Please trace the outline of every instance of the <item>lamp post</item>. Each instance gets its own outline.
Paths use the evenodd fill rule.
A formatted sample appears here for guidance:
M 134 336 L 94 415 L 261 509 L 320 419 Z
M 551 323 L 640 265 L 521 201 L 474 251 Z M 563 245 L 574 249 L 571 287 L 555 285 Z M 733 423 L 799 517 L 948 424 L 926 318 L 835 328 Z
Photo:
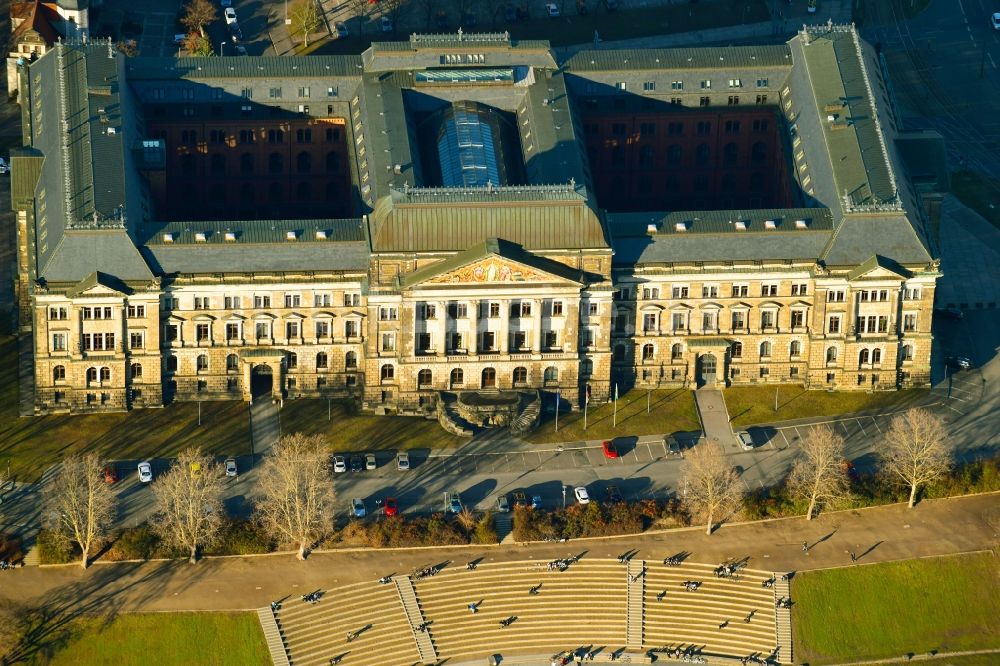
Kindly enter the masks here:
M 288 0 L 284 0 L 285 25 L 289 25 L 291 24 L 291 20 L 288 16 Z
M 224 46 L 227 42 L 224 40 L 220 42 L 220 51 L 219 53 L 220 57 L 224 55 Z

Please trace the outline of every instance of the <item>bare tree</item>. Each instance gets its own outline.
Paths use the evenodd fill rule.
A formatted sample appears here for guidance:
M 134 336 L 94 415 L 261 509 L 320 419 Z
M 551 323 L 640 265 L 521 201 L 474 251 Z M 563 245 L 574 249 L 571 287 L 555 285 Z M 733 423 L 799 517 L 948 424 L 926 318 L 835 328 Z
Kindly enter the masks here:
M 81 567 L 88 568 L 91 548 L 108 532 L 114 519 L 116 510 L 116 496 L 110 485 L 105 481 L 100 460 L 95 452 L 79 456 L 69 456 L 63 460 L 59 469 L 45 489 L 47 514 L 50 521 L 50 528 L 65 538 L 79 545 L 82 552 Z
M 173 467 L 153 484 L 154 504 L 154 514 L 151 524 L 164 540 L 189 550 L 190 562 L 196 563 L 199 549 L 213 542 L 217 535 L 223 519 L 221 498 L 224 485 L 224 477 L 219 465 L 196 448 L 189 448 L 179 454 Z
M 347 4 L 349 8 L 349 15 L 357 16 L 359 23 L 359 38 L 363 38 L 366 26 L 374 10 L 377 5 L 372 4 L 367 0 L 348 0 Z
M 310 34 L 318 30 L 322 24 L 322 18 L 317 7 L 316 0 L 296 0 L 289 13 L 289 17 L 292 21 L 291 28 L 291 32 L 301 32 L 303 36 L 304 46 L 308 47 Z
M 848 491 L 847 477 L 842 467 L 844 459 L 844 438 L 825 425 L 813 426 L 802 441 L 802 456 L 795 462 L 787 482 L 788 487 L 793 496 L 809 502 L 806 518 L 811 521 L 818 504 L 827 504 L 845 496 Z
M 722 520 L 738 508 L 744 491 L 743 485 L 736 471 L 727 461 L 721 445 L 706 442 L 698 445 L 687 453 L 683 465 L 685 501 L 698 513 L 706 518 L 706 533 L 710 535 L 716 519 Z
M 215 5 L 209 0 L 189 0 L 185 7 L 184 14 L 181 19 L 181 23 L 186 27 L 193 32 L 197 31 L 202 37 L 206 37 L 205 26 L 215 21 L 218 17 L 218 13 Z
M 413 0 L 417 9 L 422 13 L 424 20 L 426 32 L 430 32 L 431 28 L 432 20 L 437 12 L 441 5 L 441 0 Z
M 0 664 L 9 664 L 20 663 L 19 650 L 23 645 L 28 623 L 27 618 L 31 610 L 20 602 L 10 599 L 5 599 L 0 605 Z
M 949 469 L 951 461 L 951 451 L 943 423 L 940 418 L 923 409 L 913 409 L 894 417 L 886 434 L 886 446 L 882 453 L 883 471 L 889 476 L 910 487 L 908 507 L 914 507 L 918 488 L 937 479 Z
M 332 526 L 335 496 L 328 471 L 328 457 L 324 437 L 293 434 L 282 437 L 274 444 L 271 453 L 265 457 L 260 469 L 259 486 L 262 497 L 255 503 L 256 517 L 265 530 L 277 538 L 298 543 L 297 559 L 305 560 L 308 547 Z

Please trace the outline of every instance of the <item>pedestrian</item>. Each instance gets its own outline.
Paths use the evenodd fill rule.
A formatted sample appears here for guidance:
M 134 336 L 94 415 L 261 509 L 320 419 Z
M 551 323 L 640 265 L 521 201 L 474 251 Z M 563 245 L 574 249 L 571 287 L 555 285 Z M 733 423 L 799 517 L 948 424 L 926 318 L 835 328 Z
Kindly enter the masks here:
M 802 552 L 808 554 L 809 548 L 808 544 L 805 540 L 802 544 Z
M 752 611 L 748 613 L 744 619 L 744 623 L 750 624 L 754 612 Z
M 856 563 L 857 559 L 856 553 L 852 551 L 851 553 L 850 551 L 850 556 L 852 563 Z
M 346 641 L 349 643 L 353 641 L 354 639 L 354 633 L 352 632 L 348 632 L 346 637 Z
M 729 623 L 728 619 L 718 625 L 718 628 L 721 630 L 727 627 Z

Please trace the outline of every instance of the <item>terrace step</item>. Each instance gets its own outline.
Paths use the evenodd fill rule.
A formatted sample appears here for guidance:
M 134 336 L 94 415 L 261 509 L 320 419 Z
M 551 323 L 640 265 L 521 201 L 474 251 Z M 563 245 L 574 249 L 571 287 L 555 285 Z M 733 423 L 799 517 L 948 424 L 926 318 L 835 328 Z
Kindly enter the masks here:
M 291 666 L 283 639 L 274 614 L 270 607 L 257 609 L 258 615 L 272 661 L 275 666 Z
M 393 579 L 416 644 L 420 661 L 426 664 L 434 664 L 438 662 L 437 652 L 432 639 L 430 630 L 422 631 L 418 629 L 426 621 L 420 606 L 412 580 L 409 576 L 394 576 Z
M 643 627 L 645 587 L 645 560 L 628 560 L 626 572 L 628 577 L 627 586 L 626 645 L 628 649 L 642 650 L 644 634 Z
M 793 657 L 791 613 L 790 609 L 777 607 L 775 614 L 775 623 L 777 654 L 777 662 L 791 665 Z M 782 580 L 780 576 L 776 576 L 776 580 L 773 588 L 775 603 L 781 598 L 791 598 L 789 580 Z
M 494 524 L 498 542 L 502 544 L 513 542 L 512 518 L 512 514 L 508 513 L 496 513 L 494 516 Z

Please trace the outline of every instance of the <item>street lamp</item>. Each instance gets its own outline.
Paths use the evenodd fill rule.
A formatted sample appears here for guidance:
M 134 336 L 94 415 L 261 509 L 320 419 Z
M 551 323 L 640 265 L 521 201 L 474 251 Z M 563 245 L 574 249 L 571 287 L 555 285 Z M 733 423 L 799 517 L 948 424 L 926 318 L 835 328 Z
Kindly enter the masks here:
M 227 42 L 224 40 L 220 42 L 220 51 L 219 53 L 220 57 L 224 55 L 224 46 Z
M 291 24 L 291 20 L 288 16 L 288 0 L 284 0 L 285 21 L 285 25 L 289 25 Z

